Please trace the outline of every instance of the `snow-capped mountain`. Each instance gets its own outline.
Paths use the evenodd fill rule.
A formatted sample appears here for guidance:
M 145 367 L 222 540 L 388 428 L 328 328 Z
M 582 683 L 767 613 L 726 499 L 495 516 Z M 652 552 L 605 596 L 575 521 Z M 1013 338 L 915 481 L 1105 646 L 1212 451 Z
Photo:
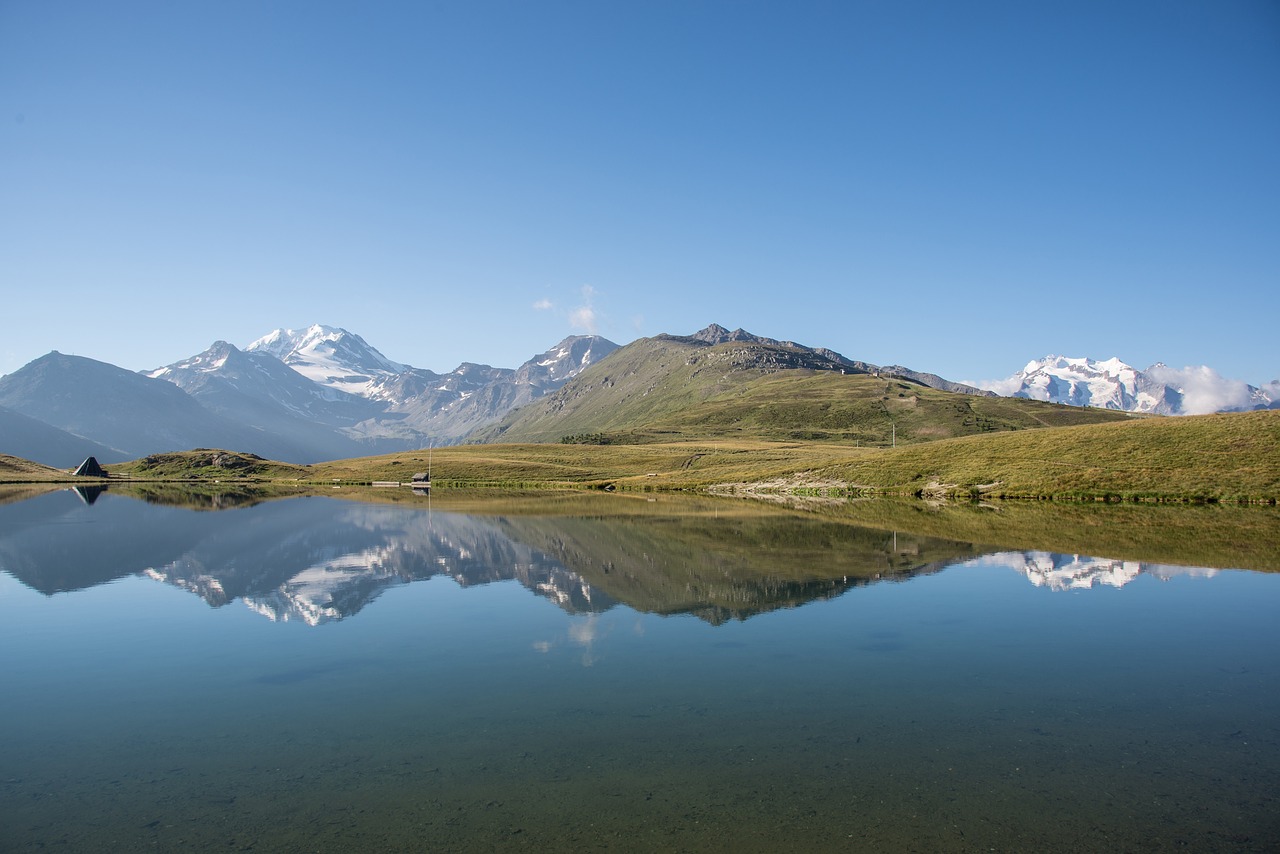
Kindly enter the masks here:
M 587 335 L 567 337 L 556 346 L 527 362 L 517 370 L 514 380 L 517 384 L 545 388 L 564 383 L 617 348 L 615 344 L 598 336 Z
M 298 373 L 318 384 L 343 392 L 374 398 L 380 384 L 404 372 L 409 367 L 390 360 L 359 336 L 346 330 L 317 324 L 302 330 L 277 329 L 247 346 L 245 351 L 265 353 L 275 357 Z
M 507 383 L 527 389 L 527 393 L 514 395 L 516 406 L 564 383 L 618 346 L 598 336 L 572 336 L 516 369 L 494 368 L 488 365 L 465 362 L 453 371 L 443 375 L 388 359 L 359 336 L 340 328 L 315 325 L 300 331 L 278 329 L 246 346 L 245 352 L 271 355 L 304 377 L 326 388 L 375 400 L 398 412 L 411 401 L 435 391 L 442 394 L 437 410 L 464 401 L 491 385 Z
M 356 424 L 376 416 L 383 410 L 376 403 L 314 382 L 266 352 L 246 352 L 220 340 L 205 351 L 190 358 L 146 373 L 148 377 L 164 380 L 179 387 L 212 412 L 274 435 L 289 437 L 293 446 L 293 461 L 304 462 L 370 454 L 397 448 L 364 441 L 346 432 Z
M 976 385 L 1005 396 L 1020 397 L 1063 404 L 1167 415 L 1190 415 L 1280 407 L 1280 380 L 1259 388 L 1240 381 L 1225 378 L 1206 366 L 1173 369 L 1161 363 L 1140 371 L 1114 357 L 1105 361 L 1050 355 L 1030 362 L 1020 371 L 1004 380 L 981 382 Z
M 376 414 L 378 407 L 353 394 L 336 390 L 314 381 L 269 353 L 241 350 L 224 341 L 218 341 L 205 351 L 190 358 L 146 373 L 149 377 L 167 380 L 199 398 L 205 405 L 215 409 L 213 398 L 238 394 L 273 404 L 292 415 L 331 426 L 348 426 Z
M 429 373 L 410 370 L 382 386 L 380 393 L 388 404 L 388 412 L 403 421 L 388 420 L 387 425 L 404 424 L 445 441 L 456 440 L 477 428 L 493 422 L 511 410 L 557 390 L 587 368 L 618 348 L 616 344 L 598 336 L 572 336 L 513 370 L 465 362 L 452 372 L 444 375 L 430 374 L 431 380 L 423 383 L 422 376 Z
M 618 345 L 597 336 L 572 336 L 515 369 L 465 362 L 446 375 L 391 360 L 354 333 L 335 327 L 315 325 L 303 330 L 278 329 L 248 345 L 242 352 L 224 341 L 189 359 L 147 374 L 177 384 L 215 412 L 308 442 L 298 462 L 395 451 L 455 441 L 474 429 L 498 419 L 512 409 L 560 387 L 586 367 L 613 351 Z M 317 428 L 327 431 L 328 438 L 312 435 Z M 298 427 L 297 418 L 309 423 Z
M 0 379 L 0 418 L 10 429 L 0 432 L 0 453 L 26 452 L 27 458 L 66 468 L 91 455 L 109 462 L 198 447 L 232 448 L 287 462 L 303 463 L 400 451 L 456 441 L 473 429 L 501 418 L 511 409 L 554 390 L 618 347 L 599 336 L 572 336 L 517 368 L 499 368 L 466 362 L 450 373 L 442 374 L 390 360 L 354 332 L 316 324 L 301 331 L 278 329 L 242 349 L 221 340 L 197 355 L 157 369 L 137 373 L 86 358 L 51 353 Z

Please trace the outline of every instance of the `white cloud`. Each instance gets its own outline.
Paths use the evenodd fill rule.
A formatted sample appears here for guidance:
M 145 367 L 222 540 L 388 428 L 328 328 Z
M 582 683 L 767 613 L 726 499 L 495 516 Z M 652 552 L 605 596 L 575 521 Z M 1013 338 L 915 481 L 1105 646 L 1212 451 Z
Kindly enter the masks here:
M 569 319 L 572 326 L 577 329 L 581 329 L 585 331 L 589 334 L 596 334 L 598 329 L 598 319 L 595 310 L 589 306 L 583 306 L 576 309 L 570 314 Z
M 981 389 L 991 391 L 1002 396 L 1009 396 L 1018 391 L 1023 383 L 1020 376 L 1015 375 L 1004 379 L 996 380 L 980 380 L 976 381 L 962 380 L 962 383 Z
M 1187 415 L 1206 414 L 1225 410 L 1240 409 L 1246 410 L 1252 408 L 1248 384 L 1242 381 L 1226 379 L 1207 366 L 1190 366 L 1177 370 L 1163 365 L 1154 365 L 1145 372 L 1151 379 L 1164 383 L 1180 390 L 1183 398 L 1182 413 Z
M 583 330 L 592 335 L 598 334 L 599 316 L 593 306 L 595 290 L 591 285 L 586 285 L 581 289 L 583 304 L 571 311 L 569 316 L 569 320 L 572 327 Z
M 533 303 L 533 308 L 538 311 L 544 311 L 552 309 L 554 305 L 551 300 L 543 298 Z

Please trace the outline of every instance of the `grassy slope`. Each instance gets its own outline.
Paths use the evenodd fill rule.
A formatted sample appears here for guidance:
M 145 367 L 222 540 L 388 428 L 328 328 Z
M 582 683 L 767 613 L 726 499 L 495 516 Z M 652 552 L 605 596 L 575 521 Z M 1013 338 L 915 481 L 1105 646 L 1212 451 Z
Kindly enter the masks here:
M 715 485 L 777 480 L 784 485 L 858 486 L 899 493 L 969 493 L 972 489 L 989 496 L 1264 499 L 1280 498 L 1280 410 L 1183 418 L 1154 418 L 1110 424 L 1049 428 L 943 440 L 894 449 L 862 448 L 833 443 L 738 440 L 611 445 L 570 445 L 554 444 L 455 446 L 434 450 L 432 461 L 435 484 L 525 487 L 616 485 L 636 489 L 694 489 Z M 227 479 L 239 472 L 252 478 L 327 483 L 333 481 L 406 481 L 427 467 L 427 453 L 418 451 L 304 466 L 257 461 L 243 469 L 231 470 L 207 467 L 208 451 L 164 456 L 165 465 L 109 467 L 135 476 L 176 477 L 185 473 Z
M 1131 416 L 1107 411 L 1080 409 L 1010 398 L 985 398 L 940 391 L 902 381 L 859 375 L 836 375 L 828 373 L 789 372 L 752 378 L 735 391 L 711 397 L 698 406 L 671 415 L 648 427 L 685 435 L 720 436 L 747 435 L 783 440 L 835 441 L 878 446 L 1041 427 L 1129 420 Z
M 152 479 L 187 479 L 191 478 L 212 480 L 231 479 L 293 480 L 307 477 L 309 467 L 263 459 L 251 454 L 244 454 L 215 449 L 197 449 L 192 451 L 161 453 L 124 463 L 104 466 L 110 475 Z
M 438 485 L 551 486 L 598 486 L 617 482 L 622 486 L 687 489 L 705 482 L 729 482 L 762 476 L 781 476 L 796 470 L 832 465 L 852 458 L 856 449 L 798 443 L 740 442 L 683 442 L 636 445 L 580 445 L 540 444 L 455 446 L 437 449 L 433 453 L 433 481 Z M 425 452 L 417 451 L 378 457 L 318 464 L 309 468 L 310 477 L 317 480 L 406 481 L 428 466 Z
M 599 485 L 613 482 L 624 488 L 691 489 L 719 484 L 770 481 L 868 487 L 888 492 L 967 493 L 974 490 L 990 496 L 1260 499 L 1280 498 L 1280 410 L 1182 418 L 1158 418 L 1013 432 L 944 440 L 894 449 L 869 449 L 831 443 L 740 441 L 674 442 L 624 446 L 540 445 L 461 446 L 436 450 L 434 458 L 436 483 L 552 485 Z M 404 481 L 426 461 L 418 452 L 313 466 L 313 477 Z
M 979 494 L 1009 497 L 1074 497 L 1280 499 L 1280 410 L 1182 418 L 1158 418 L 1000 433 L 935 441 L 893 449 L 858 447 L 836 442 L 774 442 L 746 439 L 662 442 L 634 445 L 483 445 L 437 448 L 431 458 L 436 486 L 585 487 L 614 484 L 624 489 L 697 489 L 720 484 L 778 483 L 779 488 L 856 486 L 897 493 Z M 427 469 L 427 454 L 421 451 L 300 466 L 229 454 L 216 464 L 219 453 L 205 450 L 161 455 L 106 468 L 116 476 L 153 479 L 247 480 L 328 484 L 334 481 L 409 481 L 415 472 Z M 64 472 L 9 458 L 0 460 L 8 481 L 67 480 Z
M 1129 498 L 1167 496 L 1237 499 L 1280 497 L 1280 411 L 1255 412 L 1174 418 L 1155 418 L 1118 424 L 1082 426 L 949 440 L 910 447 L 825 469 L 821 474 L 854 484 L 901 491 L 924 489 L 931 483 L 981 488 L 990 495 L 1012 497 L 1113 495 Z
M 58 481 L 72 479 L 69 472 L 57 469 L 24 459 L 0 453 L 0 482 L 23 482 Z
M 702 440 L 744 437 L 774 440 L 835 441 L 873 446 L 905 443 L 1026 428 L 1129 420 L 1128 414 L 1006 398 L 986 398 L 939 391 L 905 380 L 809 369 L 764 370 L 757 366 L 795 358 L 786 348 L 729 343 L 707 348 L 669 339 L 643 339 L 616 351 L 558 392 L 514 412 L 493 428 L 478 435 L 482 440 L 508 442 L 557 442 L 566 436 L 603 434 L 615 442 Z

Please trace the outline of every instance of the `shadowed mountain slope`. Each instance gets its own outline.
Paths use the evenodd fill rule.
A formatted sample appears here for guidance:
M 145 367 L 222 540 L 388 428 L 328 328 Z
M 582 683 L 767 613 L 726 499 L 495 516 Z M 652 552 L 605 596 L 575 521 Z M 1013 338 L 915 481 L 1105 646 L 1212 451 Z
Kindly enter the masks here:
M 90 456 L 95 456 L 101 463 L 119 462 L 128 459 L 128 455 L 91 440 L 78 436 L 39 420 L 7 408 L 0 406 L 0 452 L 60 468 L 71 468 Z
M 267 457 L 283 459 L 295 458 L 290 443 L 256 429 L 218 416 L 173 384 L 151 378 L 96 360 L 53 352 L 0 379 L 0 405 L 73 434 L 90 437 L 131 457 L 159 451 L 206 447 L 232 447 Z

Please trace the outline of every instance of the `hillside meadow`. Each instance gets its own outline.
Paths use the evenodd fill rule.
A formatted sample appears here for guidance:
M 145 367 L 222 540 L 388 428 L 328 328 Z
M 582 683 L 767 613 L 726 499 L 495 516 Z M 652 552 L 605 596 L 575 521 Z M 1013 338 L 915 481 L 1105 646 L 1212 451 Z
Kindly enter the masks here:
M 513 443 L 576 440 L 628 444 L 669 441 L 673 438 L 711 440 L 826 441 L 858 446 L 889 447 L 897 444 L 1075 424 L 1132 421 L 1130 413 L 1058 405 L 1020 398 L 988 397 L 937 390 L 913 381 L 891 376 L 796 367 L 779 368 L 771 361 L 813 358 L 784 347 L 734 343 L 699 348 L 674 340 L 645 339 L 614 352 L 610 358 L 585 370 L 575 381 L 554 394 L 512 412 L 504 420 L 475 434 L 482 441 Z
M 678 439 L 631 444 L 508 444 L 456 446 L 299 466 L 226 451 L 199 450 L 158 455 L 106 467 L 114 479 L 272 482 L 302 486 L 410 481 L 415 473 L 431 470 L 434 488 L 583 489 L 710 491 L 751 495 L 792 494 L 835 497 L 862 494 L 914 495 L 924 497 L 1096 499 L 1143 501 L 1229 501 L 1274 503 L 1280 496 L 1280 410 L 1175 418 L 1128 419 L 1112 423 L 1063 426 L 944 439 L 893 448 L 871 448 L 830 441 L 772 441 L 757 439 Z M 0 480 L 11 483 L 68 481 L 67 473 L 11 457 L 0 457 Z
M 1280 411 L 1254 412 L 1171 418 L 1152 418 L 1113 424 L 1085 425 L 954 439 L 901 448 L 887 454 L 836 464 L 823 470 L 823 475 L 854 486 L 886 491 L 931 494 L 969 494 L 1006 498 L 1113 498 L 1134 500 L 1172 498 L 1246 501 L 1275 499 L 1280 493 Z
M 1266 411 L 1181 418 L 1157 418 L 1037 429 L 940 440 L 894 448 L 868 448 L 828 442 L 771 442 L 756 440 L 686 441 L 632 445 L 492 445 L 445 448 L 434 452 L 432 462 L 435 484 L 607 487 L 656 490 L 757 489 L 776 482 L 778 490 L 831 490 L 931 496 L 1153 500 L 1271 501 L 1280 496 L 1280 412 Z M 427 461 L 421 452 L 311 466 L 311 479 L 368 480 L 407 480 Z

